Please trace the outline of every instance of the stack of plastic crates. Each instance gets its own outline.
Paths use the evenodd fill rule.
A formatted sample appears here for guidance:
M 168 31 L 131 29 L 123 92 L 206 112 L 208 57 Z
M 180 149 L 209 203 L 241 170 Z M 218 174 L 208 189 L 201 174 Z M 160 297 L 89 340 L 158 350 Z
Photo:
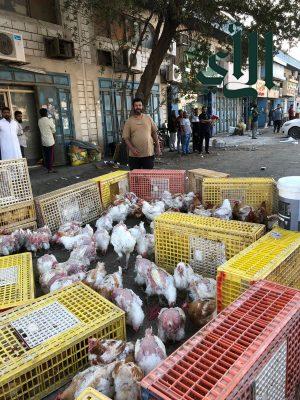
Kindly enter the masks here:
M 173 194 L 181 193 L 185 193 L 186 189 L 186 172 L 183 170 L 134 170 L 129 173 L 130 179 L 130 190 L 134 193 L 139 197 L 143 199 L 148 200 L 160 199 L 164 191 L 168 191 Z
M 36 220 L 36 216 L 30 181 L 26 159 L 20 159 L 16 160 L 8 160 L 0 161 L 0 231 L 4 229 L 18 229 L 22 225 L 34 225 Z
M 91 179 L 94 182 L 98 183 L 101 195 L 102 203 L 103 207 L 106 208 L 114 201 L 116 195 L 125 193 L 129 191 L 129 182 L 128 177 L 129 171 L 116 171 Z
M 237 298 L 254 282 L 260 280 L 265 279 L 298 289 L 300 289 L 300 233 L 276 228 L 218 268 L 217 279 L 217 294 L 218 310 L 220 311 L 231 303 Z
M 271 214 L 277 211 L 278 202 L 277 198 L 278 198 L 276 186 L 276 183 L 273 178 L 254 178 L 243 177 L 239 178 L 229 178 L 225 179 L 219 178 L 204 178 L 202 185 L 202 199 L 204 204 L 221 205 L 224 199 L 228 199 L 233 206 L 235 202 L 239 202 L 243 205 L 248 205 L 257 210 L 265 201 L 267 213 Z
M 261 237 L 265 231 L 265 227 L 262 225 L 229 220 L 225 221 L 220 219 L 179 213 L 164 213 L 155 219 L 155 254 L 157 266 L 158 265 L 172 272 L 178 262 L 182 261 L 189 264 L 193 267 L 194 271 L 208 277 L 216 277 L 217 267 L 241 251 Z
M 190 170 L 188 171 L 189 191 L 191 192 L 198 193 L 202 193 L 202 182 L 204 178 L 225 178 L 229 177 L 229 174 L 216 171 L 199 168 L 197 169 Z
M 110 399 L 106 396 L 100 393 L 94 389 L 92 388 L 88 388 L 84 390 L 77 399 L 78 400 L 108 400 Z M 130 400 L 129 398 L 128 400 Z
M 41 297 L 25 305 L 6 312 L 0 318 L 0 358 L 1 362 L 0 371 L 1 376 L 0 387 L 0 400 L 39 400 L 65 384 L 79 371 L 85 369 L 88 365 L 88 338 L 93 337 L 107 339 L 126 339 L 125 322 L 124 312 L 84 284 L 80 282 Z
M 15 307 L 23 304 L 34 298 L 34 282 L 32 262 L 32 258 L 31 253 L 23 253 L 15 255 L 0 257 L 0 312 L 1 312 L 9 308 Z
M 53 231 L 57 230 L 61 224 L 72 221 L 78 221 L 86 224 L 95 221 L 100 216 L 102 209 L 99 188 L 97 183 L 88 180 L 60 189 L 48 193 L 35 198 L 36 209 L 37 213 L 39 226 L 43 226 L 46 225 Z
M 280 400 L 295 400 L 300 377 L 300 291 L 266 281 L 260 281 L 247 290 L 243 295 L 186 342 L 147 376 L 141 383 L 144 400 L 261 400 L 265 399 Z

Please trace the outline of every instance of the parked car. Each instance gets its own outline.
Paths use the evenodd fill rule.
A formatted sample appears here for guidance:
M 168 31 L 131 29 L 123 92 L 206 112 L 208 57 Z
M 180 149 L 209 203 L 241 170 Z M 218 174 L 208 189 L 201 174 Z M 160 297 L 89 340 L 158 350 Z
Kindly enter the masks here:
M 286 135 L 286 136 L 290 136 L 296 139 L 300 139 L 300 120 L 298 117 L 297 119 L 289 120 L 284 123 L 281 128 L 282 133 Z

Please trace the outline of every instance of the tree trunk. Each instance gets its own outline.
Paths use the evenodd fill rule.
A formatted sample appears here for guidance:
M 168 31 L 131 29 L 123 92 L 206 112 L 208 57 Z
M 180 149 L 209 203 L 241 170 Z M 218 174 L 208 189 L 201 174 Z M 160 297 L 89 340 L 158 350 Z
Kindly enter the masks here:
M 173 22 L 165 22 L 161 35 L 156 45 L 152 50 L 146 67 L 141 77 L 140 83 L 138 89 L 135 96 L 143 99 L 145 108 L 147 106 L 150 96 L 152 87 L 154 83 L 159 70 L 165 56 L 175 35 L 176 31 L 178 25 Z

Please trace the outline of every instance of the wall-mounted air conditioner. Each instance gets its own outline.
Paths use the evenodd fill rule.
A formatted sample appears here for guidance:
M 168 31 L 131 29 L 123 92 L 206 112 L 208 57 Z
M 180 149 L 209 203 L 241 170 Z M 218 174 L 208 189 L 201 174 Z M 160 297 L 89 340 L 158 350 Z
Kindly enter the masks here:
M 0 60 L 13 62 L 20 63 L 25 63 L 25 55 L 23 42 L 22 35 L 15 33 L 0 31 Z
M 127 53 L 127 59 L 128 67 L 130 67 L 130 70 L 135 73 L 141 73 L 142 71 L 142 55 L 141 51 L 138 51 L 136 55 L 134 53 L 130 48 Z
M 172 56 L 176 56 L 176 42 L 177 41 L 173 40 L 172 41 L 167 52 L 167 54 Z
M 168 72 L 167 77 L 168 81 L 173 82 L 178 82 L 178 83 L 182 81 L 182 76 L 180 70 L 180 69 L 177 65 L 173 64 L 168 67 Z

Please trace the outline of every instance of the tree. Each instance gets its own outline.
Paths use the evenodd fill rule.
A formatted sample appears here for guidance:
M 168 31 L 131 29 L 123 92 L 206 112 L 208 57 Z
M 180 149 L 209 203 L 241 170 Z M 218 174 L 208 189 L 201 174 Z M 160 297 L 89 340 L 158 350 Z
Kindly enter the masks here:
M 284 39 L 292 44 L 299 38 L 300 24 L 300 13 L 299 0 L 279 0 L 272 2 L 268 0 L 258 0 L 254 1 L 244 0 L 141 0 L 65 0 L 65 7 L 67 11 L 75 15 L 80 12 L 97 23 L 101 20 L 112 21 L 119 15 L 146 16 L 146 21 L 155 21 L 155 28 L 153 46 L 147 65 L 141 77 L 136 95 L 143 98 L 146 104 L 148 102 L 151 90 L 164 58 L 171 44 L 172 40 L 177 38 L 180 33 L 191 33 L 194 42 L 199 42 L 202 49 L 201 58 L 205 60 L 204 56 L 209 50 L 209 43 L 214 36 L 222 44 L 228 45 L 226 35 L 222 34 L 223 27 L 227 25 L 229 21 L 234 21 L 242 27 L 244 36 L 249 30 L 255 30 L 261 35 L 267 32 L 273 32 L 275 49 L 280 47 Z M 137 51 L 142 42 L 141 39 L 136 47 Z M 198 85 L 193 76 L 194 84 Z

